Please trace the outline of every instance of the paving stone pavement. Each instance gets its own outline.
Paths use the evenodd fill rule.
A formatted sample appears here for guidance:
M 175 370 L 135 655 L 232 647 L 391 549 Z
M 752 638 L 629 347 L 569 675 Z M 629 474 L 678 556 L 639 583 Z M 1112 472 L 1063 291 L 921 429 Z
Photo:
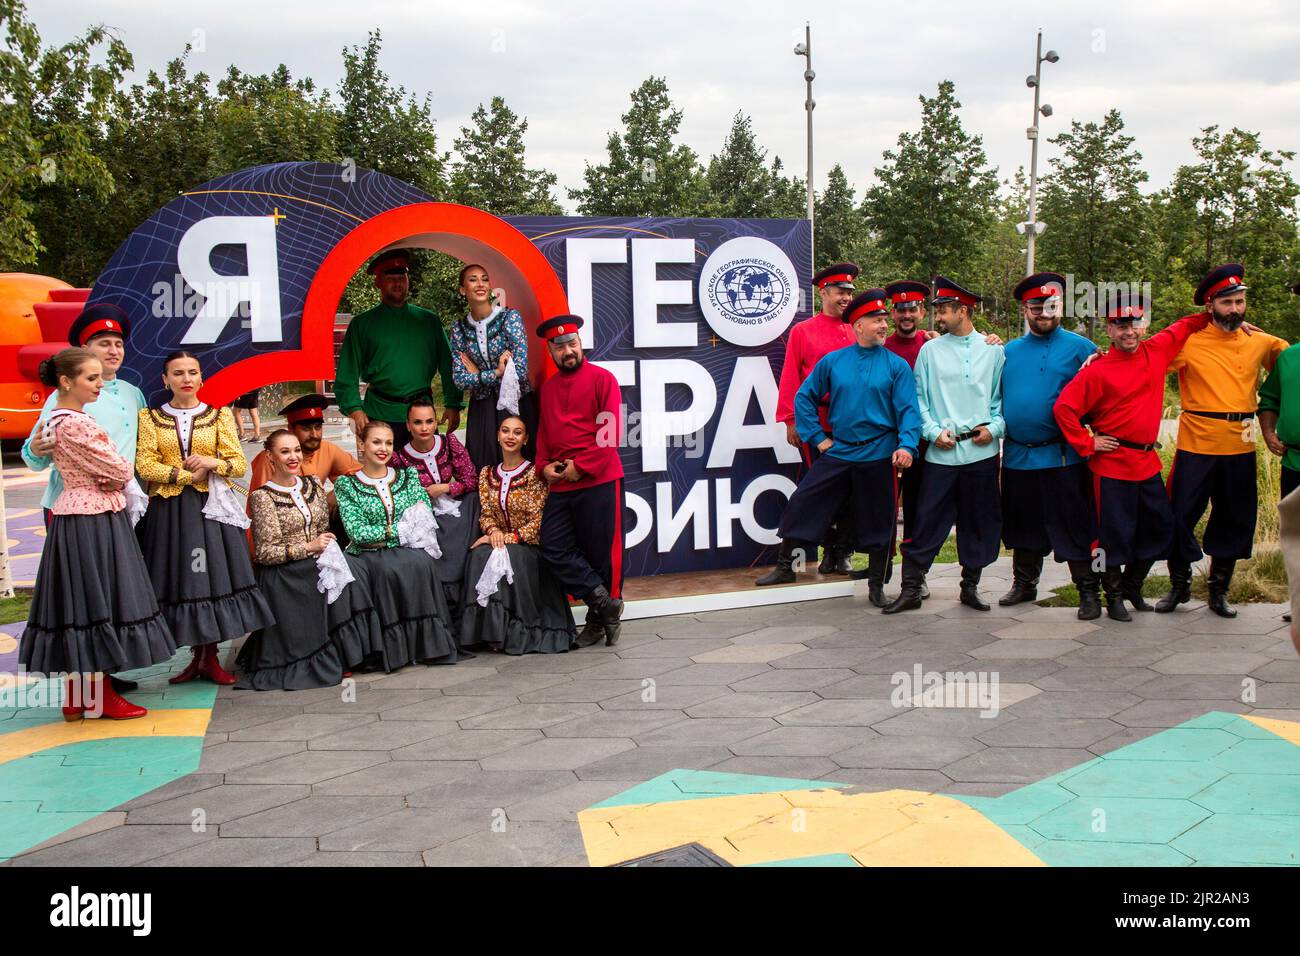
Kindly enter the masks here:
M 922 610 L 885 618 L 860 597 L 628 621 L 620 646 L 517 659 L 485 654 L 454 667 L 408 668 L 392 675 L 358 674 L 348 696 L 339 688 L 293 693 L 220 690 L 198 771 L 119 807 L 4 865 L 584 865 L 587 860 L 575 813 L 653 777 L 678 767 L 836 781 L 869 790 L 908 789 L 996 797 L 1212 710 L 1300 720 L 1300 668 L 1278 605 L 1243 606 L 1236 621 L 1222 622 L 1197 602 L 1172 615 L 1136 614 L 1134 623 L 1078 622 L 1073 609 L 999 608 L 982 615 L 955 602 L 956 568 L 938 568 L 930 579 L 934 594 Z M 958 685 L 936 678 L 933 700 L 910 682 L 931 672 L 972 672 L 987 681 L 992 698 L 951 699 Z M 995 599 L 1008 585 L 1005 558 L 984 574 L 984 596 Z

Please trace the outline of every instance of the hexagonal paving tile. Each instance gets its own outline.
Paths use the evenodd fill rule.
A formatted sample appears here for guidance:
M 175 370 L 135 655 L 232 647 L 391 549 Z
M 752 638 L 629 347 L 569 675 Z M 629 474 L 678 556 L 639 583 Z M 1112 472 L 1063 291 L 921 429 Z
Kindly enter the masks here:
M 1019 622 L 992 632 L 994 636 L 1000 639 L 1035 639 L 1058 640 L 1071 639 L 1100 629 L 1097 625 L 1085 622 L 1068 623 L 1056 621 L 1035 623 Z
M 1137 798 L 1091 795 L 1075 799 L 1031 822 L 1029 826 L 1048 839 L 1084 842 L 1104 842 L 1166 844 L 1210 815 L 1210 811 L 1188 800 L 1156 798 Z

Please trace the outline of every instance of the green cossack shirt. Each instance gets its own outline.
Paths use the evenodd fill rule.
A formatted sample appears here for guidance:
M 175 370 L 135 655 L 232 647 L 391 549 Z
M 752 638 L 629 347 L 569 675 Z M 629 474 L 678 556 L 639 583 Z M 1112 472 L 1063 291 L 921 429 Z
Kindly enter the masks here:
M 408 302 L 399 308 L 381 304 L 353 317 L 345 335 L 336 373 L 335 390 L 339 410 L 346 415 L 362 409 L 369 418 L 385 421 L 404 421 L 407 413 L 407 399 L 430 390 L 435 374 L 441 377 L 444 407 L 463 408 L 463 394 L 454 384 L 449 342 L 438 318 L 433 312 Z M 365 380 L 370 387 L 363 403 L 359 393 L 359 382 Z

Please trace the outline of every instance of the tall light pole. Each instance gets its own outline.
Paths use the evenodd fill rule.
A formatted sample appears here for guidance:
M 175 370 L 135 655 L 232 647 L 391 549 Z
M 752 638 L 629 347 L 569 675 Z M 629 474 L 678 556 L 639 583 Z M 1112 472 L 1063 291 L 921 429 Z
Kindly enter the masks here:
M 1037 164 L 1039 131 L 1038 122 L 1040 113 L 1043 117 L 1049 117 L 1054 113 L 1050 104 L 1040 104 L 1041 78 L 1041 66 L 1043 62 L 1057 63 L 1060 55 L 1052 49 L 1042 54 L 1042 34 L 1040 29 L 1037 38 L 1034 74 L 1026 78 L 1026 85 L 1035 91 L 1031 125 L 1027 130 L 1027 137 L 1031 142 L 1031 158 L 1029 188 L 1028 221 L 1018 225 L 1018 230 L 1027 237 L 1027 275 L 1034 274 L 1035 245 L 1037 236 L 1045 229 L 1045 224 L 1038 222 L 1036 215 Z
M 805 102 L 807 133 L 807 212 L 810 223 L 810 237 L 815 228 L 814 190 L 813 173 L 813 111 L 816 105 L 812 95 L 812 84 L 815 77 L 811 60 L 811 42 L 810 23 L 805 23 L 805 42 L 795 44 L 793 52 L 798 56 L 806 57 L 806 67 L 804 73 L 806 84 L 806 98 Z

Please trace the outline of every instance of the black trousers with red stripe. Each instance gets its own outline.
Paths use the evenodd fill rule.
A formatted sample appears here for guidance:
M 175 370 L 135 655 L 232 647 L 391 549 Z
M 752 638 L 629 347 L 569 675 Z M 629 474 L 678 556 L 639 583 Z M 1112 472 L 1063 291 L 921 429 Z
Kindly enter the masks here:
M 618 479 L 586 488 L 559 492 L 554 485 L 544 507 L 540 532 L 541 550 L 551 572 L 564 587 L 567 593 L 579 598 L 587 598 L 597 587 L 604 586 L 612 597 L 621 597 L 624 565 L 624 539 L 622 523 L 624 506 L 623 481 Z
M 1092 484 L 1087 463 L 1079 462 L 1071 465 L 1029 470 L 1003 468 L 1001 476 L 1002 541 L 1008 549 L 1025 551 L 1042 556 L 1053 553 L 1057 562 L 1090 559 L 1093 543 L 1096 539 L 1096 513 L 1092 500 Z
M 955 466 L 926 462 L 920 486 L 920 508 L 913 536 L 902 543 L 903 556 L 927 572 L 952 529 L 956 526 L 958 559 L 961 565 L 973 569 L 986 567 L 994 562 L 998 556 L 1002 517 L 998 483 L 999 455 L 976 462 Z
M 1107 567 L 1118 567 L 1137 562 L 1151 562 L 1167 558 L 1173 545 L 1175 521 L 1172 509 L 1159 473 L 1141 481 L 1112 478 L 1093 474 L 1093 489 L 1098 518 L 1098 555 Z
M 897 492 L 892 462 L 889 458 L 866 462 L 852 462 L 822 454 L 801 481 L 785 508 L 778 530 L 778 535 L 786 541 L 812 542 L 821 540 L 833 523 L 838 520 L 854 550 L 867 554 L 888 548 L 893 538 L 897 512 Z
M 1256 456 L 1254 451 L 1231 455 L 1210 455 L 1177 450 L 1169 477 L 1167 490 L 1176 523 L 1176 532 L 1169 560 L 1184 563 L 1198 561 L 1206 554 L 1224 561 L 1250 558 L 1257 518 Z M 1196 541 L 1195 528 L 1209 506 L 1210 512 L 1201 544 Z

